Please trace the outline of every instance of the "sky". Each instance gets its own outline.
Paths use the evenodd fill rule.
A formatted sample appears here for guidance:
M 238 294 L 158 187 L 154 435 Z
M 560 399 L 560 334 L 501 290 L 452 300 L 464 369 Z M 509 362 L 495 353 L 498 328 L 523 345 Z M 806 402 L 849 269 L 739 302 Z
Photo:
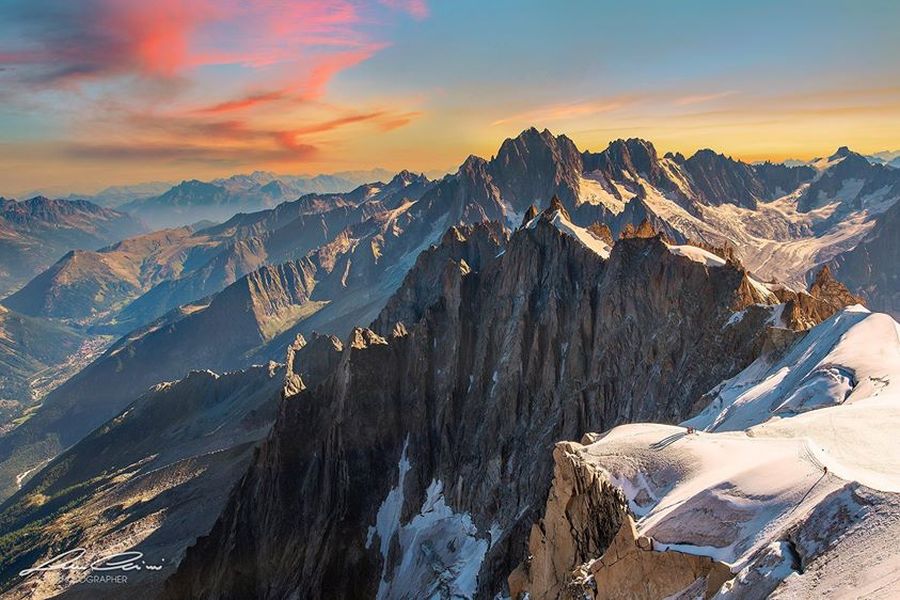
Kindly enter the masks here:
M 691 152 L 707 147 L 744 160 L 808 158 L 830 154 L 842 144 L 864 153 L 900 149 L 900 1 L 698 1 L 370 0 L 0 0 L 0 195 L 15 196 L 37 189 L 59 193 L 89 193 L 110 185 L 162 180 L 203 179 L 259 169 L 298 175 L 373 168 L 451 171 L 471 153 L 489 157 L 503 140 L 531 126 L 569 135 L 581 149 L 602 150 L 612 139 L 634 137 L 649 139 L 661 151 Z

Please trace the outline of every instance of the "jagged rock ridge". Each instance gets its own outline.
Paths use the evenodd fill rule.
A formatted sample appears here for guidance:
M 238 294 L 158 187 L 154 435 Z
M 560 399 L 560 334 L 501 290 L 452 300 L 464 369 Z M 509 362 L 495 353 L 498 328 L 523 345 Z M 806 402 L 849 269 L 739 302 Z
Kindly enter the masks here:
M 506 576 L 517 563 L 531 522 L 545 500 L 553 468 L 547 452 L 556 440 L 638 419 L 675 422 L 695 411 L 695 402 L 709 388 L 751 362 L 765 342 L 775 296 L 761 293 L 740 268 L 719 258 L 718 267 L 674 251 L 658 237 L 623 239 L 615 245 L 608 260 L 559 227 L 558 210 L 517 231 L 503 250 L 491 245 L 465 256 L 458 237 L 485 239 L 484 226 L 449 233 L 440 249 L 420 259 L 423 275 L 415 268 L 370 331 L 356 331 L 335 372 L 320 385 L 286 400 L 275 428 L 214 529 L 191 549 L 177 575 L 168 583 L 168 597 L 282 597 L 301 589 L 309 597 L 362 597 L 402 595 L 411 589 L 488 597 L 504 588 Z M 439 293 L 421 283 L 439 281 Z

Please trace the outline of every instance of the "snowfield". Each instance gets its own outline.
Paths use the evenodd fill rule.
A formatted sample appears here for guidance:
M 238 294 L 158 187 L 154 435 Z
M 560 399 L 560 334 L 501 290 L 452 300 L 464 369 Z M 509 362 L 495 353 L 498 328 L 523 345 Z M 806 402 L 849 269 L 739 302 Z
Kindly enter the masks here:
M 590 445 L 576 446 L 577 458 L 604 473 L 625 492 L 641 533 L 652 538 L 656 550 L 671 549 L 710 557 L 728 564 L 737 577 L 719 591 L 719 598 L 808 597 L 825 594 L 831 597 L 890 598 L 900 582 L 900 444 L 900 327 L 891 317 L 856 306 L 844 309 L 808 332 L 780 357 L 762 357 L 738 375 L 715 388 L 709 408 L 680 426 L 633 424 L 615 428 Z

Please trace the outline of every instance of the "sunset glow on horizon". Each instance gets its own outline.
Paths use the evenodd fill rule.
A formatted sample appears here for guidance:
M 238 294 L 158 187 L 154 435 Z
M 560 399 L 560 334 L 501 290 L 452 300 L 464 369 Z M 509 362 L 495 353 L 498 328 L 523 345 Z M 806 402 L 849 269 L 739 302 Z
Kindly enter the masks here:
M 424 171 L 451 170 L 470 154 L 492 155 L 503 140 L 532 125 L 570 136 L 581 149 L 602 150 L 611 139 L 636 136 L 652 141 L 659 151 L 691 152 L 707 147 L 747 161 L 825 156 L 843 144 L 863 153 L 900 149 L 900 41 L 900 5 L 894 2 L 688 3 L 651 2 L 638 7 L 604 2 L 551 3 L 400 0 L 355 1 L 125 0 L 3 0 L 0 10 L 0 195 L 10 197 L 37 190 L 58 194 L 93 192 L 105 186 L 156 180 L 202 179 L 261 169 L 285 173 L 322 173 L 378 167 Z

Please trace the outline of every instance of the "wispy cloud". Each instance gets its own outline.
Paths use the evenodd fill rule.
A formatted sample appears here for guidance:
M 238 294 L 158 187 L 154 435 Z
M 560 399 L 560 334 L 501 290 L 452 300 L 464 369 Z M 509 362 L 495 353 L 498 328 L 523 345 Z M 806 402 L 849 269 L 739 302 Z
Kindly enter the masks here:
M 590 101 L 583 101 L 568 103 L 560 103 L 539 107 L 493 121 L 490 125 L 495 126 L 510 123 L 542 123 L 590 116 L 615 111 L 634 104 L 641 99 L 636 96 L 630 96 Z
M 674 104 L 680 106 L 685 106 L 705 103 L 714 101 L 733 96 L 738 93 L 735 89 L 726 91 L 704 94 L 682 96 L 674 100 Z

